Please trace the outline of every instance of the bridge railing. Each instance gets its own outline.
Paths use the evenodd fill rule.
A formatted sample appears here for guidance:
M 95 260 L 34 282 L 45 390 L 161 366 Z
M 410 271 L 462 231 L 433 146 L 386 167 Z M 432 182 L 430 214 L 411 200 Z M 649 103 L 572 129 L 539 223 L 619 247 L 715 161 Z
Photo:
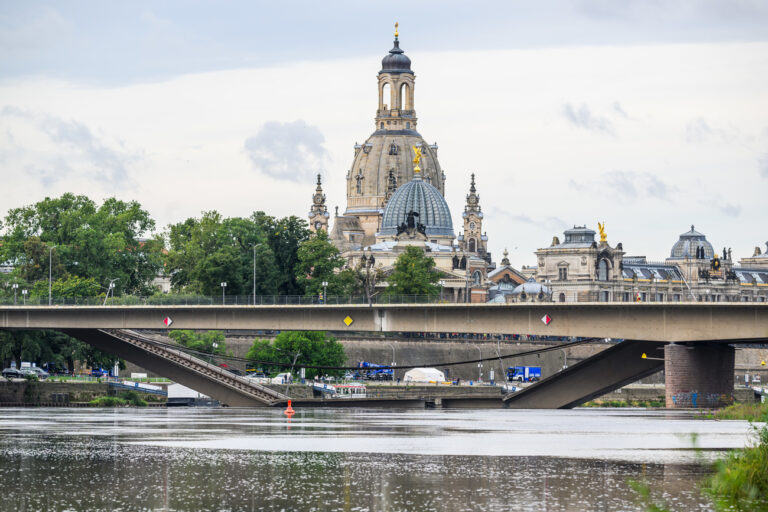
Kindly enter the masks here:
M 136 296 L 130 295 L 111 297 L 105 301 L 104 297 L 52 297 L 51 306 L 135 306 L 190 305 L 194 306 L 205 305 L 227 305 L 236 306 L 259 305 L 318 305 L 369 304 L 367 296 L 354 295 L 312 296 L 288 295 L 235 295 L 215 296 L 193 295 L 160 294 L 149 296 Z M 430 295 L 382 295 L 372 297 L 370 303 L 375 304 L 420 304 L 448 302 L 438 296 Z M 0 305 L 9 306 L 22 306 L 26 305 L 39 306 L 48 306 L 49 302 L 47 297 L 24 298 L 17 297 L 15 301 L 13 296 L 0 297 Z

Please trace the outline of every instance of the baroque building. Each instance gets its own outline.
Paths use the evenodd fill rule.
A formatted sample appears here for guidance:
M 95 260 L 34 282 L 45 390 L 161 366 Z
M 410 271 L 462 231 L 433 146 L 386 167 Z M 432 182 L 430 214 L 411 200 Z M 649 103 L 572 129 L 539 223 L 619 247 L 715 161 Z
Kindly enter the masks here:
M 437 159 L 438 144 L 428 144 L 418 131 L 415 107 L 415 75 L 411 67 L 411 61 L 400 47 L 399 35 L 396 29 L 393 47 L 383 59 L 377 79 L 378 106 L 376 110 L 374 132 L 361 144 L 355 143 L 352 164 L 346 175 L 346 208 L 340 216 L 337 207 L 329 233 L 331 240 L 353 268 L 372 260 L 386 274 L 406 247 L 416 245 L 436 262 L 435 268 L 444 275 L 440 282 L 442 295 L 445 300 L 464 302 L 486 302 L 491 283 L 487 274 L 495 268 L 487 248 L 487 236 L 482 230 L 483 217 L 473 175 L 463 217 L 463 231 L 457 239 L 450 210 L 444 198 L 446 177 Z M 328 229 L 325 201 L 319 178 L 309 218 L 313 230 Z
M 562 302 L 606 302 L 610 301 L 629 302 L 678 302 L 699 301 L 726 302 L 743 301 L 768 302 L 768 258 L 757 248 L 752 258 L 743 258 L 738 266 L 733 263 L 731 249 L 725 248 L 719 254 L 704 235 L 691 226 L 691 230 L 681 234 L 670 250 L 670 256 L 663 262 L 648 261 L 645 256 L 626 256 L 621 243 L 611 246 L 607 241 L 603 225 L 599 225 L 601 231 L 600 241 L 595 240 L 596 232 L 583 226 L 565 230 L 563 243 L 555 236 L 550 246 L 536 251 L 537 264 L 535 280 L 551 289 L 552 300 Z

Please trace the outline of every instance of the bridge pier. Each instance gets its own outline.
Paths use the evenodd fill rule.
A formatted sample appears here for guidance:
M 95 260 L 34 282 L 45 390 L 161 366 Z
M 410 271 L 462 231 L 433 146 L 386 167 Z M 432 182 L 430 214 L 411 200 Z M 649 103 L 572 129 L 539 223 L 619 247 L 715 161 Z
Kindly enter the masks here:
M 733 404 L 735 357 L 734 347 L 724 344 L 696 344 L 688 345 L 672 343 L 665 346 L 665 368 L 666 408 L 712 408 Z

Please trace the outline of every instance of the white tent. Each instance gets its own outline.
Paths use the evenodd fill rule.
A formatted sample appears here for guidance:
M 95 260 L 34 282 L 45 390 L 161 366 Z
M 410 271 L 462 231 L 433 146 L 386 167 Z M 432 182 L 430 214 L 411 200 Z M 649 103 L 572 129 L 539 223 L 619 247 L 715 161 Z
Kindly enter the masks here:
M 414 368 L 405 373 L 404 378 L 404 382 L 445 382 L 445 376 L 443 372 L 438 370 L 435 368 Z
M 208 397 L 194 390 L 182 385 L 177 383 L 173 383 L 168 385 L 167 390 L 168 394 L 168 398 L 196 398 L 194 399 L 203 398 L 208 398 Z

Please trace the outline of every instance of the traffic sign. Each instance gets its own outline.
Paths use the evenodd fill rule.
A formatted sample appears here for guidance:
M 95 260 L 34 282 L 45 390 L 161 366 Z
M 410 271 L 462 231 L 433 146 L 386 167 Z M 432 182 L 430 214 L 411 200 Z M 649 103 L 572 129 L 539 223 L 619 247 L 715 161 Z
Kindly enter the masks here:
M 354 320 L 349 316 L 348 316 L 342 321 L 348 326 L 350 326 L 353 322 Z
M 166 327 L 170 327 L 170 326 L 173 322 L 173 320 L 168 316 L 166 316 L 163 321 Z
M 552 318 L 548 315 L 545 314 L 541 319 L 542 322 L 546 325 L 548 325 L 552 320 Z

